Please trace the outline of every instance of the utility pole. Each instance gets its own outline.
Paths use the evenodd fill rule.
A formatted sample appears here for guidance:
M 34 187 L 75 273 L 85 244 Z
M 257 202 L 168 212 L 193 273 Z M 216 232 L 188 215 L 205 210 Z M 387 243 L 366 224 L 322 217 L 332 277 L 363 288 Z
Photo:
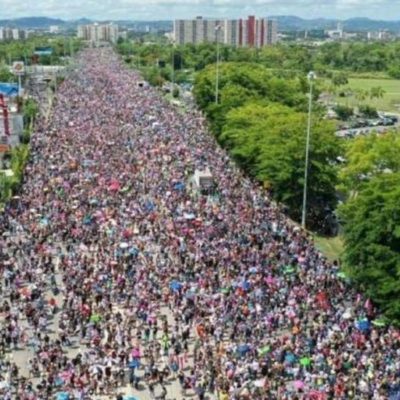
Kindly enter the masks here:
M 175 42 L 173 39 L 172 44 L 172 80 L 172 95 L 173 93 L 175 82 L 175 48 Z
M 312 103 L 313 87 L 313 83 L 315 79 L 315 74 L 311 71 L 307 76 L 310 86 L 309 98 L 308 119 L 307 129 L 306 144 L 305 164 L 304 179 L 303 195 L 302 218 L 301 223 L 304 230 L 306 227 L 306 218 L 307 196 L 308 177 L 309 161 L 309 149 L 310 143 L 311 125 Z
M 219 62 L 220 56 L 219 37 L 219 33 L 222 28 L 221 25 L 217 25 L 215 29 L 216 31 L 216 42 L 217 50 L 216 69 L 216 78 L 215 97 L 215 103 L 218 104 L 219 102 Z

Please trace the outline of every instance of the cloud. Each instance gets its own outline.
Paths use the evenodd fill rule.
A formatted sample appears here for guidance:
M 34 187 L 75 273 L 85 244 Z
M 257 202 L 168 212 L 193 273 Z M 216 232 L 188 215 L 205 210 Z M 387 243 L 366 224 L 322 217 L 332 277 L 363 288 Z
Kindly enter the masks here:
M 358 16 L 387 19 L 393 19 L 393 16 L 400 15 L 400 0 L 144 0 L 28 0 L 24 3 L 13 0 L 0 0 L 0 18 L 14 18 L 26 16 L 47 16 L 71 19 L 86 17 L 94 19 L 127 19 L 131 20 L 154 19 L 192 18 L 198 15 L 221 17 L 242 17 L 248 14 L 253 14 L 263 16 L 289 14 L 305 17 L 329 17 L 346 18 Z

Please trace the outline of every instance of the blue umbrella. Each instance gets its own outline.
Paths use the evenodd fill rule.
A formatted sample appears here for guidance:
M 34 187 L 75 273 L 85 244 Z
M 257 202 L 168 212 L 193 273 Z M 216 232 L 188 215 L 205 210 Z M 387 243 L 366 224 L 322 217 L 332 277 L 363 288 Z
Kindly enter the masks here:
M 154 203 L 153 202 L 148 200 L 147 202 L 146 200 L 145 207 L 148 212 L 149 212 L 153 211 L 155 207 Z
M 179 282 L 175 280 L 171 281 L 169 286 L 171 290 L 175 291 L 179 291 L 182 287 L 182 284 Z
M 296 358 L 294 354 L 290 353 L 289 353 L 287 354 L 286 354 L 285 358 L 285 362 L 289 364 L 291 364 L 295 362 L 296 360 Z
M 243 345 L 239 345 L 236 352 L 240 354 L 238 355 L 242 357 L 251 350 L 251 347 L 247 344 L 241 344 Z
M 86 225 L 90 225 L 92 222 L 92 216 L 88 215 L 84 217 L 83 224 Z
M 124 395 L 123 400 L 138 400 L 138 398 L 134 396 L 130 395 L 126 396 L 125 397 Z
M 242 282 L 241 286 L 243 290 L 248 291 L 250 288 L 251 287 L 250 282 L 246 281 L 245 281 L 243 282 Z
M 371 326 L 371 323 L 366 319 L 362 319 L 356 322 L 356 328 L 361 331 L 364 332 L 369 330 Z
M 70 400 L 70 396 L 69 393 L 65 392 L 60 392 L 56 394 L 56 399 L 59 400 Z
M 175 184 L 174 187 L 175 190 L 182 190 L 186 187 L 185 186 L 182 182 L 179 182 Z
M 139 251 L 136 247 L 132 247 L 131 249 L 130 247 L 129 254 L 130 254 L 134 256 L 137 256 L 139 252 Z

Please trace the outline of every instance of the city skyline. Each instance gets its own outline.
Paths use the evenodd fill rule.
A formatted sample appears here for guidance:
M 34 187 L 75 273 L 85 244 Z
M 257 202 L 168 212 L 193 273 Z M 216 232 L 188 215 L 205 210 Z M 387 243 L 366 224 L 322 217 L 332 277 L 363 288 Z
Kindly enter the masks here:
M 27 9 L 25 5 L 11 0 L 0 0 L 1 18 L 15 18 L 35 16 L 44 16 L 71 20 L 85 17 L 100 20 L 150 20 L 192 18 L 199 14 L 205 17 L 226 18 L 239 18 L 245 15 L 256 15 L 264 17 L 275 15 L 294 15 L 304 18 L 335 18 L 342 19 L 356 17 L 366 17 L 376 19 L 393 20 L 400 15 L 400 0 L 277 0 L 247 0 L 245 7 L 242 0 L 149 0 L 144 3 L 137 0 L 88 0 L 84 3 L 80 0 L 38 0 Z

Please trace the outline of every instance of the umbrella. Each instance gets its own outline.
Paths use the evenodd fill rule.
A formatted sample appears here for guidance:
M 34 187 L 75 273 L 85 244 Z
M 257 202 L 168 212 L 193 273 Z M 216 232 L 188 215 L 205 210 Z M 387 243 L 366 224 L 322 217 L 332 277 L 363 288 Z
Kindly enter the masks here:
M 155 207 L 154 203 L 153 202 L 148 200 L 147 202 L 146 200 L 145 207 L 148 212 L 149 212 L 153 211 Z
M 290 274 L 295 272 L 296 271 L 295 267 L 290 266 L 286 266 L 284 269 L 284 273 L 286 274 Z
M 289 364 L 291 364 L 295 362 L 296 360 L 296 358 L 294 354 L 290 353 L 289 353 L 287 354 L 286 354 L 285 358 L 285 362 Z
M 99 314 L 92 314 L 90 318 L 90 321 L 94 323 L 100 322 L 102 318 Z
M 186 187 L 185 186 L 182 182 L 179 182 L 175 184 L 174 187 L 175 190 L 182 190 Z
M 268 285 L 272 285 L 275 284 L 275 278 L 271 276 L 269 276 L 263 280 L 265 280 L 265 281 Z
M 128 396 L 124 396 L 123 399 L 124 400 L 138 400 L 138 398 L 134 396 L 130 395 L 126 395 Z
M 372 320 L 372 324 L 377 327 L 385 327 L 387 324 L 385 320 L 383 319 L 377 319 L 373 321 Z
M 264 346 L 262 347 L 257 350 L 259 355 L 262 356 L 266 355 L 270 350 L 270 346 Z
M 338 277 L 342 279 L 346 279 L 347 277 L 345 273 L 343 272 L 339 272 L 337 273 L 337 277 Z
M 175 280 L 171 281 L 169 286 L 171 290 L 175 291 L 179 291 L 182 287 L 182 284 L 179 282 Z
M 83 222 L 84 225 L 90 225 L 92 222 L 92 216 L 88 215 L 84 217 Z
M 129 247 L 129 244 L 125 242 L 121 242 L 119 245 L 119 246 L 121 249 L 125 249 Z
M 221 293 L 226 294 L 228 294 L 230 292 L 230 288 L 228 287 L 226 288 L 222 288 L 220 289 Z
M 295 389 L 299 390 L 304 389 L 305 385 L 303 381 L 297 380 L 293 382 L 293 385 Z
M 196 218 L 195 214 L 191 213 L 184 213 L 184 218 L 188 220 L 191 220 Z
M 364 318 L 356 322 L 356 324 L 355 324 L 357 329 L 363 332 L 368 331 L 370 329 L 370 325 L 371 325 L 369 321 L 368 320 Z
M 120 183 L 116 180 L 112 180 L 109 185 L 109 187 L 108 187 L 110 191 L 114 191 L 115 192 L 120 190 L 121 188 L 121 187 Z
M 40 221 L 40 225 L 45 226 L 46 226 L 50 223 L 49 222 L 48 218 L 42 218 Z
M 238 352 L 240 356 L 244 356 L 247 352 L 249 352 L 251 348 L 250 347 L 248 344 L 242 344 L 237 347 L 237 354 Z
M 313 390 L 309 392 L 308 397 L 311 400 L 326 400 L 326 394 L 320 391 L 314 390 Z
M 246 281 L 244 281 L 243 283 L 242 281 L 241 287 L 243 290 L 248 291 L 250 288 L 251 287 L 250 282 Z
M 300 359 L 300 364 L 303 366 L 309 366 L 311 363 L 311 359 L 308 357 L 304 357 Z
M 60 392 L 56 394 L 56 399 L 59 400 L 70 400 L 70 396 L 69 393 L 65 392 Z

